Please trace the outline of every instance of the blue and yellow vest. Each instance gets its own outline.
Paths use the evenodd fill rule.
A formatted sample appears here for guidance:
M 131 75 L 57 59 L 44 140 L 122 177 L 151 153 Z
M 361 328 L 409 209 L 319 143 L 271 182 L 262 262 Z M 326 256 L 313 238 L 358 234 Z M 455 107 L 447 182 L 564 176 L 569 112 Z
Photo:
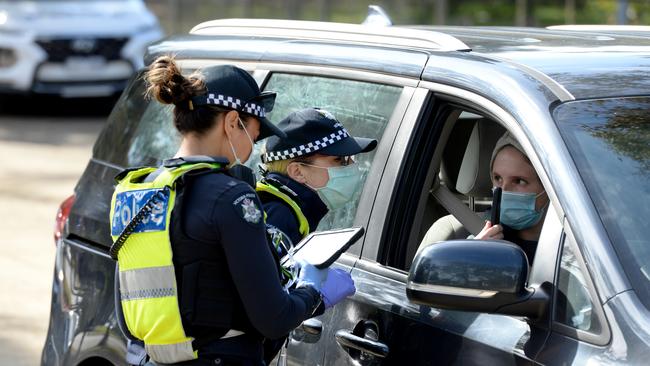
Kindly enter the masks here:
M 192 346 L 193 338 L 187 336 L 183 327 L 179 306 L 177 288 L 169 230 L 171 218 L 176 196 L 176 184 L 178 179 L 188 172 L 199 169 L 222 170 L 219 163 L 200 162 L 162 168 L 159 175 L 150 182 L 146 182 L 145 177 L 159 169 L 154 167 L 143 168 L 126 172 L 119 180 L 112 198 L 110 215 L 111 235 L 114 241 L 111 254 L 119 263 L 120 294 L 125 323 L 130 333 L 135 337 L 144 341 L 146 351 L 154 361 L 162 363 L 173 363 L 196 359 L 197 353 Z M 141 220 L 132 220 L 139 212 Z

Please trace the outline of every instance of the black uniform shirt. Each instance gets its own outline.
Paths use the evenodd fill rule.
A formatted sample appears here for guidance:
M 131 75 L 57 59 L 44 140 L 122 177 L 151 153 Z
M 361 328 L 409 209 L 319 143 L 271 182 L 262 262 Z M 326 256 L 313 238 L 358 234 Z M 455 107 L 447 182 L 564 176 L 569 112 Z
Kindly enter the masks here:
M 264 220 L 260 202 L 254 190 L 247 184 L 222 173 L 197 174 L 189 173 L 186 175 L 182 211 L 182 228 L 187 237 L 210 245 L 222 247 L 230 274 L 236 291 L 244 306 L 246 314 L 252 325 L 266 338 L 277 338 L 289 332 L 310 316 L 319 298 L 318 292 L 311 287 L 295 289 L 288 293 L 283 290 L 272 254 L 266 240 Z
M 305 216 L 309 224 L 310 231 L 314 231 L 323 217 L 327 214 L 328 210 L 326 206 L 314 190 L 284 175 L 274 173 L 270 173 L 266 176 L 284 185 L 296 194 L 295 201 Z M 293 210 L 288 204 L 276 197 L 266 194 L 260 194 L 264 210 L 267 214 L 267 223 L 276 227 L 284 232 L 292 241 L 295 245 L 303 238 L 299 231 L 299 223 Z

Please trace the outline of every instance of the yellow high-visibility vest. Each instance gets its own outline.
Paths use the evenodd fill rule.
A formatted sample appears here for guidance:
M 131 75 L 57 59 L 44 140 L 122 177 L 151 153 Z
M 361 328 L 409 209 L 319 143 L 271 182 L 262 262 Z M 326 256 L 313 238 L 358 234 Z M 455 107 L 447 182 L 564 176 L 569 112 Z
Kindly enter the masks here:
M 309 224 L 307 219 L 296 202 L 292 198 L 286 194 L 282 192 L 274 186 L 269 184 L 262 181 L 258 181 L 256 185 L 256 192 L 264 192 L 278 198 L 289 205 L 294 212 L 299 224 L 299 232 L 302 238 L 304 238 L 309 234 L 310 230 Z
M 111 255 L 116 257 L 119 265 L 119 273 L 121 304 L 127 328 L 134 337 L 144 341 L 146 351 L 153 360 L 160 363 L 173 363 L 195 359 L 199 356 L 192 346 L 193 338 L 187 336 L 183 327 L 178 302 L 177 287 L 169 229 L 176 196 L 175 184 L 182 175 L 190 171 L 200 169 L 221 170 L 220 164 L 205 162 L 183 164 L 172 167 L 163 167 L 159 175 L 152 182 L 143 182 L 146 177 L 159 168 L 150 167 L 129 171 L 118 183 L 112 198 L 110 215 L 111 235 L 115 243 L 111 249 Z M 146 203 L 148 210 L 142 211 L 140 220 L 132 221 Z M 131 235 L 122 235 L 126 230 Z

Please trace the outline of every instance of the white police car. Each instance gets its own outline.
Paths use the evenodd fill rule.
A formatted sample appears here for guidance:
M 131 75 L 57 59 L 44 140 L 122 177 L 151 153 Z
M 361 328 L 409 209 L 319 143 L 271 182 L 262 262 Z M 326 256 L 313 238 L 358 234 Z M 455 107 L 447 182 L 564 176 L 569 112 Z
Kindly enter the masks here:
M 121 91 L 134 72 L 142 66 L 142 56 L 147 45 L 163 36 L 158 20 L 145 6 L 141 0 L 0 0 L 0 92 L 4 94 L 23 94 L 32 93 L 60 95 L 66 97 L 87 97 L 108 96 Z

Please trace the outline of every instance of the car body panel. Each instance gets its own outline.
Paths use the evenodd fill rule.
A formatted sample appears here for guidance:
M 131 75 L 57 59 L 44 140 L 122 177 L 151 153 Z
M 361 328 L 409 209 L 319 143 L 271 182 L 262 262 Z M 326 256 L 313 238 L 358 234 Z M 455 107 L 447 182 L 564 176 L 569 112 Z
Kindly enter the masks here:
M 150 46 L 145 59 L 149 62 L 159 55 L 175 50 L 179 59 L 192 58 L 200 58 L 269 62 L 277 62 L 293 64 L 317 64 L 323 66 L 333 66 L 366 70 L 402 76 L 419 78 L 427 59 L 427 54 L 419 51 L 401 50 L 360 45 L 333 44 L 324 42 L 312 42 L 299 40 L 266 39 L 258 37 L 229 37 L 190 35 L 174 36 Z
M 113 299 L 115 262 L 103 251 L 94 249 L 90 245 L 79 240 L 64 239 L 59 242 L 56 256 L 50 324 L 41 361 L 42 365 L 76 365 L 89 358 L 98 357 L 107 360 L 116 365 L 125 365 L 126 344 L 116 322 Z

